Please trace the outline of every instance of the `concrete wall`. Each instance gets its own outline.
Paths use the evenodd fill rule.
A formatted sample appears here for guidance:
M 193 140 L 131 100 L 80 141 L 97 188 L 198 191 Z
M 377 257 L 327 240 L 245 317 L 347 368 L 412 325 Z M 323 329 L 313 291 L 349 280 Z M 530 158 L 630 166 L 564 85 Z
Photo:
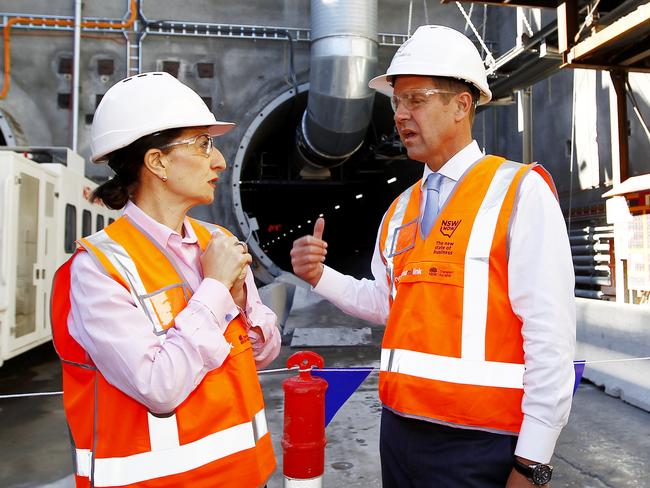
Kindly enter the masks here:
M 286 41 L 254 41 L 250 40 L 165 37 L 150 35 L 143 42 L 143 70 L 161 69 L 163 59 L 181 62 L 179 78 L 213 100 L 212 108 L 220 116 L 238 123 L 240 127 L 220 140 L 227 160 L 232 160 L 244 131 L 262 108 L 288 88 L 288 46 Z M 571 180 L 568 142 L 571 138 L 571 116 L 574 72 L 565 71 L 535 85 L 533 91 L 534 115 L 534 157 L 545 164 L 554 176 L 566 208 L 570 189 L 574 190 L 573 207 L 601 203 L 600 196 L 611 183 L 612 150 L 610 146 L 609 99 L 606 76 L 597 75 L 592 91 L 581 98 L 582 107 L 596 106 L 597 119 L 594 127 L 577 126 L 578 135 L 586 129 L 593 132 L 579 139 L 576 153 L 588 155 L 576 162 Z M 57 73 L 58 60 L 73 55 L 72 32 L 50 32 L 13 29 L 11 47 L 12 70 L 11 87 L 7 99 L 0 101 L 0 107 L 10 118 L 22 144 L 37 145 L 71 145 L 70 110 L 57 107 L 57 94 L 71 92 L 71 76 Z M 208 0 L 191 0 L 181 3 L 170 0 L 142 2 L 145 17 L 150 20 L 177 20 L 308 28 L 310 9 L 307 0 L 258 0 L 247 2 L 215 2 Z M 82 39 L 79 150 L 86 158 L 89 153 L 89 124 L 84 120 L 92 115 L 98 98 L 114 83 L 126 75 L 126 51 L 123 35 L 110 36 L 85 33 Z M 414 2 L 410 20 L 409 3 L 401 0 L 379 0 L 379 32 L 406 33 L 410 22 L 410 32 L 427 21 L 451 26 L 472 35 L 456 4 L 440 5 L 436 2 Z M 521 160 L 522 136 L 517 130 L 517 107 L 513 105 L 488 109 L 477 117 L 474 134 L 486 151 Z M 516 36 L 515 9 L 474 5 L 472 19 L 481 32 L 486 12 L 485 37 L 494 56 L 502 55 L 514 45 Z M 73 12 L 73 1 L 0 0 L 0 12 L 70 16 Z M 648 156 L 650 144 L 630 106 L 630 173 L 634 175 L 650 171 Z M 128 1 L 106 2 L 86 0 L 83 16 L 119 19 L 125 14 Z M 646 119 L 650 120 L 650 75 L 634 75 L 631 81 Z M 309 46 L 308 42 L 295 42 L 295 69 L 299 83 L 309 80 Z M 217 218 L 228 225 L 232 220 L 228 196 L 222 194 L 211 209 L 198 216 Z M 215 79 L 207 80 L 196 77 L 196 65 L 198 61 L 215 63 Z M 101 57 L 115 60 L 115 74 L 104 77 L 97 75 L 97 61 Z M 379 71 L 387 67 L 396 48 L 385 46 L 379 48 Z M 92 177 L 107 176 L 106 169 L 87 164 L 87 174 Z M 553 10 L 542 12 L 542 26 L 554 20 Z
M 650 360 L 630 360 L 650 357 L 650 307 L 576 298 L 577 314 L 577 348 L 576 359 L 587 361 L 584 377 L 604 388 L 606 392 L 647 411 L 650 411 Z

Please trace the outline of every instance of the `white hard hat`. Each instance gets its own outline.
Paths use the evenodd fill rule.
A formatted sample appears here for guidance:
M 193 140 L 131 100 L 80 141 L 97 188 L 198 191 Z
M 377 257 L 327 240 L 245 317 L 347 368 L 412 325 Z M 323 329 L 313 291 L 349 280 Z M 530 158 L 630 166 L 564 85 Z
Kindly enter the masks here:
M 448 27 L 436 25 L 426 25 L 418 28 L 412 36 L 404 43 L 400 47 L 393 58 L 386 74 L 373 78 L 368 86 L 388 96 L 392 96 L 393 88 L 388 78 L 399 75 L 420 75 L 455 78 L 473 85 L 480 91 L 479 105 L 487 103 L 491 100 L 492 95 L 488 85 L 485 67 L 478 51 L 470 39 L 463 34 Z
M 199 95 L 190 88 L 166 72 L 148 72 L 124 79 L 112 86 L 103 97 L 95 112 L 91 129 L 91 160 L 96 163 L 101 162 L 109 153 L 127 146 L 142 137 L 167 129 L 200 126 L 208 126 L 208 132 L 213 136 L 224 134 L 235 126 L 235 123 L 218 121 Z

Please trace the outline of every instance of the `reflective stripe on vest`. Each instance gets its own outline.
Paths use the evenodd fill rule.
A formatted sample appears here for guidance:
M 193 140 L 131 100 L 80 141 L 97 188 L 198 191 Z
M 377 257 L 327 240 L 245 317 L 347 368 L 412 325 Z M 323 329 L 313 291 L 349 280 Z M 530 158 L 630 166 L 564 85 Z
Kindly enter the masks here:
M 400 349 L 382 349 L 380 370 L 394 372 L 422 378 L 460 384 L 508 388 L 523 388 L 523 381 L 524 365 L 520 364 L 473 360 L 436 355 Z
M 497 170 L 481 205 L 472 229 L 465 258 L 462 327 L 462 358 L 478 361 L 485 360 L 485 336 L 488 298 L 489 268 L 489 258 L 499 213 L 508 189 L 521 165 L 513 162 L 504 162 Z
M 138 272 L 134 262 L 123 247 L 113 239 L 103 230 L 84 239 L 91 244 L 104 255 L 127 282 L 132 296 L 137 307 L 142 309 L 154 328 L 154 332 L 163 342 L 166 331 L 162 325 L 173 319 L 171 316 L 157 317 L 167 308 L 163 306 L 154 308 L 156 298 L 162 292 L 179 285 L 172 285 L 147 293 L 146 288 Z M 187 292 L 189 285 L 185 281 L 181 284 L 186 300 L 190 300 Z M 93 259 L 97 259 L 94 252 L 88 253 Z M 99 262 L 99 270 L 104 268 Z
M 394 299 L 396 291 L 394 280 L 393 255 L 393 250 L 395 246 L 395 240 L 397 235 L 396 231 L 402 222 L 414 187 L 411 186 L 401 194 L 397 201 L 395 210 L 388 223 L 388 231 L 387 236 L 393 236 L 386 239 L 383 253 L 386 263 L 386 270 L 389 288 L 390 299 Z
M 129 485 L 151 479 L 183 473 L 241 451 L 255 447 L 258 440 L 268 433 L 268 429 L 264 410 L 260 410 L 254 417 L 253 421 L 234 426 L 222 431 L 216 432 L 194 442 L 180 446 L 154 448 L 153 438 L 166 436 L 168 432 L 152 432 L 152 451 L 119 458 L 96 458 L 94 462 L 94 486 L 101 487 Z M 76 449 L 77 475 L 86 477 L 90 475 L 92 457 L 89 449 Z M 175 417 L 169 417 L 175 422 Z M 163 431 L 167 428 L 162 426 Z

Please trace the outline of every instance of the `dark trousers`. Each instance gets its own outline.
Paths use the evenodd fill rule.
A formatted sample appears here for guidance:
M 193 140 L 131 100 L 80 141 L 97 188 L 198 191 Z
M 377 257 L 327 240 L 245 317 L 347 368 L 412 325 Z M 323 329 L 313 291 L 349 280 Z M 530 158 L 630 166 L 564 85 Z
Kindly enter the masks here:
M 382 412 L 380 436 L 380 448 L 383 488 L 503 488 L 512 469 L 514 452 L 517 437 L 474 430 L 454 428 L 399 416 L 384 407 Z

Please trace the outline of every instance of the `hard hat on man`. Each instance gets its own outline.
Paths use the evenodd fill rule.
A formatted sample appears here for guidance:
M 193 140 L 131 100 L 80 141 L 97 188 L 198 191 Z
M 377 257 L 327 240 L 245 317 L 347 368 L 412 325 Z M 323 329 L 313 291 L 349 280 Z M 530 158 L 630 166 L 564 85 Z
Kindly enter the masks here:
M 411 37 L 402 44 L 394 56 L 386 73 L 371 79 L 368 86 L 390 97 L 393 93 L 392 81 L 395 76 L 404 75 L 417 75 L 454 78 L 472 85 L 480 92 L 478 105 L 487 104 L 493 98 L 487 82 L 486 70 L 480 55 L 471 40 L 463 34 L 449 27 L 437 25 L 427 25 L 419 27 Z
M 203 126 L 208 126 L 207 132 L 212 136 L 221 135 L 233 128 L 235 123 L 218 121 L 200 96 L 193 90 L 166 72 L 150 72 L 133 76 L 119 81 L 106 92 L 95 112 L 91 129 L 91 161 L 101 164 L 107 155 L 116 150 L 127 146 L 140 138 L 166 129 Z

